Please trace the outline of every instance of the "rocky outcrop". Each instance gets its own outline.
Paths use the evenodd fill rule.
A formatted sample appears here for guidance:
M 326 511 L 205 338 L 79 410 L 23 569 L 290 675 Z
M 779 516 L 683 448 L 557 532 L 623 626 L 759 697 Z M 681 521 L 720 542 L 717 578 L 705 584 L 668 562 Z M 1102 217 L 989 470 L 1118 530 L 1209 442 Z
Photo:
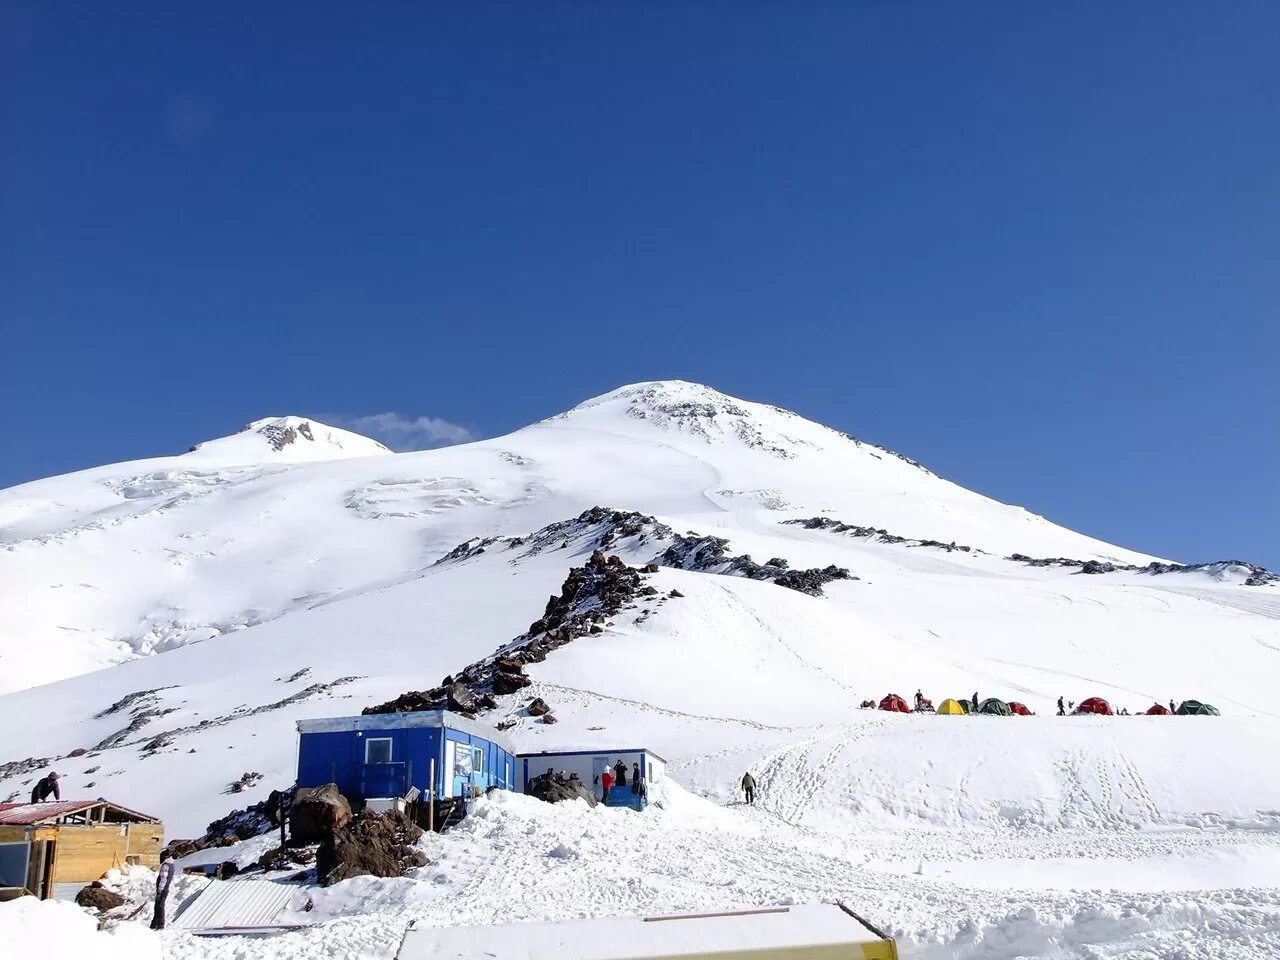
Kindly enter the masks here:
M 175 858 L 206 848 L 226 846 L 261 835 L 279 827 L 278 810 L 278 801 L 269 799 L 235 811 L 210 823 L 201 837 L 192 839 L 173 840 L 165 848 Z
M 890 534 L 885 529 L 846 523 L 827 517 L 812 517 L 814 518 L 780 521 L 785 525 L 795 525 L 810 530 L 822 530 L 858 538 L 871 539 L 876 542 L 891 545 L 901 544 L 910 547 L 922 547 L 940 549 L 948 552 L 957 551 L 969 553 L 984 553 L 976 548 L 952 542 L 948 543 L 929 539 L 914 539 Z
M 473 714 L 497 706 L 493 697 L 520 692 L 532 683 L 524 673 L 525 665 L 543 661 L 549 652 L 583 636 L 601 632 L 599 625 L 635 601 L 644 587 L 645 571 L 628 566 L 617 555 L 607 556 L 597 548 L 583 566 L 571 568 L 558 594 L 550 597 L 540 618 L 532 623 L 527 631 L 487 658 L 472 664 L 429 691 L 411 691 L 385 703 L 365 708 L 363 714 L 446 709 Z
M 289 816 L 291 843 L 302 845 L 321 842 L 348 824 L 352 819 L 352 811 L 349 803 L 335 784 L 331 783 L 320 787 L 299 789 L 295 793 Z
M 105 912 L 123 906 L 127 901 L 123 895 L 107 889 L 97 880 L 76 893 L 75 902 L 79 906 Z
M 858 580 L 847 569 L 832 565 L 825 568 L 813 568 L 805 570 L 791 570 L 785 560 L 776 557 L 765 564 L 756 563 L 749 555 L 728 556 L 729 542 L 725 538 L 691 535 L 678 535 L 658 560 L 661 565 L 680 569 L 743 577 L 749 579 L 766 581 L 813 596 L 823 596 L 823 585 L 836 580 Z
M 598 804 L 591 787 L 586 784 L 575 774 L 567 774 L 548 770 L 547 772 L 531 778 L 526 785 L 526 792 L 543 801 L 553 803 L 579 799 L 584 800 L 591 806 Z
M 1144 565 L 1137 565 L 1094 560 L 1079 560 L 1068 558 L 1035 558 L 1019 553 L 1014 553 L 1005 559 L 1037 567 L 1051 567 L 1076 568 L 1081 574 L 1094 575 L 1122 572 L 1129 572 L 1157 576 L 1177 573 L 1200 572 L 1215 576 L 1233 570 L 1244 576 L 1244 586 L 1261 586 L 1280 584 L 1280 576 L 1258 565 L 1238 560 L 1219 561 L 1195 564 L 1182 564 L 1154 561 Z
M 320 883 L 326 886 L 357 876 L 402 877 L 408 870 L 423 866 L 428 862 L 425 854 L 414 846 L 424 832 L 400 812 L 376 813 L 364 811 L 341 828 L 329 832 L 322 840 L 316 854 L 316 875 Z
M 176 739 L 189 733 L 223 725 L 246 717 L 273 711 L 329 692 L 336 688 L 362 678 L 355 676 L 344 676 L 329 682 L 316 683 L 276 701 L 253 707 L 240 707 L 230 713 L 166 731 L 144 741 L 131 741 L 141 743 L 140 749 L 145 756 L 150 756 L 172 745 Z M 165 709 L 161 714 L 173 712 Z M 125 739 L 124 744 L 132 742 Z

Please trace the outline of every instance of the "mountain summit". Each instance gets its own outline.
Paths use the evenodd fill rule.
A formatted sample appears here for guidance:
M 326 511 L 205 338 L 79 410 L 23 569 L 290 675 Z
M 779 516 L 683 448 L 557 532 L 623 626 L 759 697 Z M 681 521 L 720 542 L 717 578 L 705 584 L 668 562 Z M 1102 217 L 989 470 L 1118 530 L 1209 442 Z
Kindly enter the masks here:
M 249 424 L 236 434 L 194 445 L 188 453 L 199 455 L 192 458 L 231 465 L 272 460 L 299 462 L 342 459 L 391 453 L 387 447 L 365 436 L 330 426 L 311 419 L 294 416 L 283 416 L 260 419 Z
M 914 461 L 776 407 L 738 399 L 693 382 L 655 381 L 624 386 L 504 437 L 438 450 L 394 455 L 373 440 L 305 418 L 281 417 L 256 421 L 235 435 L 199 444 L 186 455 L 116 464 L 0 490 L 0 622 L 0 689 L 28 686 L 253 627 L 299 609 L 417 576 L 466 540 L 522 536 L 600 505 L 651 515 L 676 530 L 718 534 L 763 555 L 790 524 L 821 520 L 903 541 L 952 544 L 997 557 L 1016 555 L 1140 566 L 1154 559 L 1058 527 L 1043 518 L 973 493 L 924 469 Z M 805 534 L 790 559 L 825 568 L 834 539 Z

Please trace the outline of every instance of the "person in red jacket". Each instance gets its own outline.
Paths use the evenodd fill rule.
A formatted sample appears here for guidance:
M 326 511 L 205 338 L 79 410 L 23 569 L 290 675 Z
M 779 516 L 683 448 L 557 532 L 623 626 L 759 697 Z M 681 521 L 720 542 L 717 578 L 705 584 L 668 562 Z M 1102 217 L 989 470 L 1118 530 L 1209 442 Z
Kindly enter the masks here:
M 614 782 L 614 776 L 607 765 L 600 777 L 602 789 L 602 794 L 601 803 L 607 803 L 609 792 Z

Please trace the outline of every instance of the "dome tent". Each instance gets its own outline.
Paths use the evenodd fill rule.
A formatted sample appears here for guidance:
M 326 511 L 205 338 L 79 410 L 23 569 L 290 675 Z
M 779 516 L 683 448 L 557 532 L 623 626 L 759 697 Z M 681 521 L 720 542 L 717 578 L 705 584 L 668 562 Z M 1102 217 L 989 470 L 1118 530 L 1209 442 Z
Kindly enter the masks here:
M 1170 715 L 1171 711 L 1166 707 L 1160 704 L 1156 703 L 1144 712 L 1148 715 Z
M 1005 716 L 1010 716 L 1012 712 L 1008 704 L 996 698 L 987 698 L 982 701 L 975 712 L 981 714 Z
M 912 712 L 905 700 L 898 695 L 890 693 L 881 700 L 879 706 L 880 710 L 895 712 L 908 713 Z
M 1197 715 L 1220 716 L 1219 712 L 1216 707 L 1194 700 L 1186 700 L 1177 708 L 1176 715 Z
M 1113 711 L 1110 705 L 1105 699 L 1098 697 L 1089 697 L 1076 706 L 1075 714 L 1082 714 L 1113 715 Z
M 968 711 L 963 702 L 950 698 L 943 701 L 937 709 L 937 714 L 954 715 L 966 715 Z
M 1007 705 L 1013 715 L 1028 716 L 1034 715 L 1032 711 L 1023 703 L 1010 701 Z

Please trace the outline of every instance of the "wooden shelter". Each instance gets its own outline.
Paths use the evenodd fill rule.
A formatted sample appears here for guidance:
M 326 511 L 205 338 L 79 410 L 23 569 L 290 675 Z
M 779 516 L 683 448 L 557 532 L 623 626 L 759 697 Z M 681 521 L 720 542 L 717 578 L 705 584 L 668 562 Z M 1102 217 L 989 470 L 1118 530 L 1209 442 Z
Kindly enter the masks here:
M 43 899 L 53 898 L 56 885 L 64 884 L 82 886 L 102 877 L 112 868 L 134 863 L 156 868 L 164 841 L 164 825 L 159 819 L 102 799 L 0 804 L 0 900 L 28 893 Z

